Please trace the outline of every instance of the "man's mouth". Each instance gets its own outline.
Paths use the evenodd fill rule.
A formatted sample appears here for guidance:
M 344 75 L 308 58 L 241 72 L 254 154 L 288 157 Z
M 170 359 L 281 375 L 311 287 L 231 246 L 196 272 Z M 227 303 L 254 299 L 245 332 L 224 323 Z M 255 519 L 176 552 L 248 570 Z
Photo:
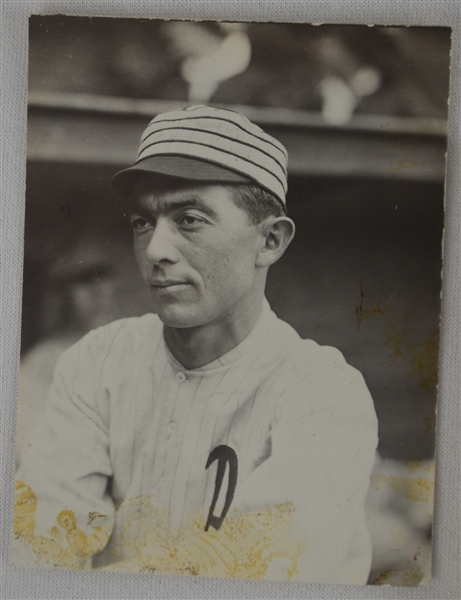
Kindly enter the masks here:
M 188 285 L 189 285 L 188 282 L 180 280 L 154 280 L 151 285 L 155 288 L 160 289 L 178 288 Z

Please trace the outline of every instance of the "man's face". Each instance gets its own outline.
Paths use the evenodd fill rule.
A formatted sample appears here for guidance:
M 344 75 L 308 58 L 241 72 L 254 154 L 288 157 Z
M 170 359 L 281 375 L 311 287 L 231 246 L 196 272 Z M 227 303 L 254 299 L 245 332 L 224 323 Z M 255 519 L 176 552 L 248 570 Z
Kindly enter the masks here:
M 263 239 L 260 227 L 251 224 L 246 213 L 235 205 L 230 189 L 217 185 L 207 185 L 180 187 L 167 190 L 152 187 L 146 178 L 137 185 L 130 219 L 133 227 L 135 256 L 143 278 L 148 286 L 156 312 L 166 326 L 181 328 L 195 327 L 228 319 L 239 318 L 239 311 L 246 310 L 261 281 L 261 274 L 255 264 L 256 256 Z

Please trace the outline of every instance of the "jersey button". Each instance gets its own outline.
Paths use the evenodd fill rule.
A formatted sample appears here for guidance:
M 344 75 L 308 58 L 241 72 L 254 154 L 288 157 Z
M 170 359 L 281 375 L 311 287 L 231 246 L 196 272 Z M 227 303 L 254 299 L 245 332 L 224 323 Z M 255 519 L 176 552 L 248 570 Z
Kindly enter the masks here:
M 175 422 L 171 422 L 168 426 L 168 430 L 170 434 L 174 434 L 177 430 L 177 423 Z
M 167 478 L 165 476 L 161 476 L 163 477 L 160 477 L 159 482 L 160 486 L 164 487 L 165 486 L 167 482 Z
M 186 379 L 186 375 L 182 372 L 177 372 L 175 375 L 177 381 L 180 383 L 184 382 Z

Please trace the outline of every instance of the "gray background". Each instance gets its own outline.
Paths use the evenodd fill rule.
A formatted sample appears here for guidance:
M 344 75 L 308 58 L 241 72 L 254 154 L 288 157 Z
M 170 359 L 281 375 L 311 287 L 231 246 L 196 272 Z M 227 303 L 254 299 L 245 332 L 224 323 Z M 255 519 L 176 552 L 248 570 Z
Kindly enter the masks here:
M 2 6 L 3 45 L 2 60 L 2 187 L 2 333 L 2 474 L 5 501 L 2 506 L 2 566 L 5 571 L 2 578 L 2 598 L 59 598 L 216 597 L 397 598 L 459 598 L 459 440 L 459 296 L 459 136 L 453 136 L 459 129 L 459 64 L 460 26 L 459 2 L 437 1 L 391 2 L 254 2 L 4 2 Z M 61 13 L 74 14 L 238 20 L 260 20 L 346 23 L 429 24 L 450 25 L 454 28 L 448 175 L 445 250 L 440 399 L 435 532 L 435 556 L 434 579 L 429 587 L 416 590 L 405 589 L 349 588 L 345 587 L 227 581 L 135 575 L 32 571 L 8 567 L 9 533 L 11 526 L 11 508 L 13 471 L 12 450 L 13 445 L 14 401 L 19 350 L 25 172 L 25 150 L 27 83 L 27 16 L 29 12 L 45 14 Z

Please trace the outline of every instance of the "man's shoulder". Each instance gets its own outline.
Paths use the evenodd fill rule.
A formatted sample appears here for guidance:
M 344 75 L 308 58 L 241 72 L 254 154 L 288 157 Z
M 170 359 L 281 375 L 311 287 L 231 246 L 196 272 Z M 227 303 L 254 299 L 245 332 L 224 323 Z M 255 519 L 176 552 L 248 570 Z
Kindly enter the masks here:
M 321 345 L 316 341 L 310 338 L 304 339 L 287 323 L 281 319 L 277 319 L 276 332 L 274 339 L 279 356 L 282 361 L 284 360 L 302 376 L 308 371 L 329 365 L 341 368 L 352 368 L 346 361 L 341 351 L 335 347 L 327 345 Z
M 71 348 L 66 353 L 77 354 L 81 357 L 85 356 L 96 361 L 100 359 L 106 361 L 109 357 L 122 356 L 128 356 L 145 347 L 151 347 L 162 337 L 163 327 L 161 322 L 157 315 L 149 313 L 139 317 L 122 318 L 92 330 L 85 335 Z
M 108 340 L 110 344 L 118 339 L 123 340 L 127 337 L 135 337 L 140 340 L 161 334 L 163 330 L 163 326 L 157 315 L 152 313 L 148 313 L 142 316 L 123 318 L 117 320 L 89 332 L 86 337 L 94 337 L 103 340 Z
M 285 390 L 282 401 L 285 411 L 287 407 L 286 401 L 287 397 L 291 398 L 293 403 L 300 406 L 309 406 L 312 413 L 323 412 L 327 407 L 336 413 L 345 410 L 350 413 L 356 409 L 360 412 L 365 410 L 374 416 L 373 402 L 363 377 L 359 370 L 349 364 L 341 351 L 334 347 L 320 344 L 314 340 L 301 338 L 290 325 L 278 319 L 277 326 L 277 335 L 273 337 L 277 348 L 277 356 L 278 366 L 274 370 L 274 379 L 282 382 Z M 274 388 L 279 387 L 275 383 Z

